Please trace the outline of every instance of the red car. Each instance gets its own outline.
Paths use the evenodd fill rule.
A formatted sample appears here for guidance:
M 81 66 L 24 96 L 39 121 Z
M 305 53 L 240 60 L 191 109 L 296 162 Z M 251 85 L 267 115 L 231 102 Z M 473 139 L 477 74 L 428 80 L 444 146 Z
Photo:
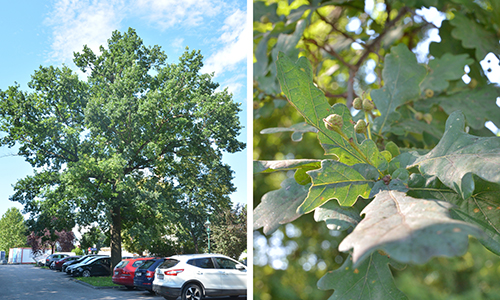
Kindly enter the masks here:
M 53 267 L 51 267 L 55 270 L 62 271 L 62 266 L 65 262 L 72 261 L 79 259 L 82 256 L 68 256 L 66 257 L 61 259 L 53 262 Z
M 113 283 L 123 285 L 128 289 L 134 289 L 134 280 L 135 270 L 140 266 L 146 261 L 149 260 L 154 259 L 154 257 L 139 257 L 135 258 L 126 259 L 122 260 L 114 269 L 113 275 L 112 279 Z

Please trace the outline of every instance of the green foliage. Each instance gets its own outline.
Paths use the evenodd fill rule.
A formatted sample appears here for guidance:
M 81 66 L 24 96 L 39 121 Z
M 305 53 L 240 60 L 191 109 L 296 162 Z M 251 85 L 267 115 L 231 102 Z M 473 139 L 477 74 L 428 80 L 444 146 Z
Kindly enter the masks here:
M 475 237 L 486 247 L 498 255 L 500 234 L 497 159 L 500 139 L 486 129 L 485 122 L 490 121 L 498 126 L 499 109 L 496 103 L 500 88 L 490 83 L 478 63 L 490 52 L 500 57 L 498 33 L 500 22 L 493 8 L 499 6 L 493 1 L 472 2 L 462 1 L 437 1 L 383 1 L 370 9 L 363 1 L 255 1 L 254 8 L 254 128 L 258 130 L 254 139 L 254 171 L 263 173 L 255 176 L 255 195 L 254 228 L 267 234 L 283 232 L 279 225 L 289 223 L 300 224 L 304 214 L 314 212 L 314 220 L 339 233 L 338 250 L 351 255 L 340 268 L 326 274 L 317 284 L 322 289 L 335 291 L 330 299 L 371 299 L 406 298 L 394 283 L 389 265 L 399 269 L 402 263 L 423 264 L 438 256 L 460 256 L 466 253 L 470 234 Z M 441 43 L 431 43 L 429 56 L 417 59 L 415 47 L 434 26 L 416 11 L 423 6 L 434 6 L 448 18 L 440 27 Z M 302 257 L 312 254 L 306 248 L 299 257 L 288 256 L 288 267 L 301 279 L 312 274 L 296 273 Z M 282 298 L 284 294 L 270 293 L 264 280 L 255 286 L 264 290 L 262 299 Z M 461 81 L 466 65 L 469 69 L 470 85 Z M 256 274 L 273 274 L 267 265 L 256 269 Z M 366 123 L 366 131 L 354 127 L 361 119 Z M 292 139 L 287 141 L 283 135 L 292 131 Z M 259 136 L 259 133 L 278 135 L 274 138 Z M 360 98 L 356 103 L 357 110 L 351 107 L 356 96 Z M 313 144 L 314 136 L 319 143 Z
M 211 224 L 210 229 L 211 246 L 214 253 L 219 253 L 231 257 L 236 260 L 239 260 L 240 256 L 247 248 L 247 211 L 245 206 L 237 206 L 232 209 L 228 209 L 219 214 L 219 221 Z
M 101 45 L 99 53 L 95 53 L 87 46 L 75 54 L 74 62 L 79 69 L 88 74 L 87 80 L 82 80 L 68 68 L 42 67 L 33 75 L 28 92 L 19 91 L 19 85 L 0 92 L 0 130 L 6 133 L 0 140 L 0 145 L 13 146 L 19 142 L 21 155 L 41 171 L 17 182 L 12 200 L 24 203 L 34 226 L 47 228 L 55 222 L 72 228 L 74 224 L 89 226 L 97 222 L 111 240 L 112 265 L 117 264 L 121 258 L 122 228 L 126 237 L 136 239 L 130 246 L 139 251 L 158 244 L 154 239 L 147 240 L 136 233 L 156 219 L 164 222 L 152 227 L 148 233 L 161 237 L 167 228 L 174 228 L 183 215 L 170 209 L 189 198 L 200 214 L 228 205 L 228 194 L 234 190 L 231 169 L 221 162 L 223 152 L 233 153 L 242 150 L 245 145 L 237 140 L 241 127 L 237 115 L 240 109 L 227 90 L 217 91 L 218 83 L 212 81 L 213 75 L 200 73 L 204 59 L 199 51 L 185 51 L 176 63 L 167 64 L 167 55 L 157 46 L 147 47 L 131 27 L 126 33 L 114 32 L 105 47 Z M 203 230 L 202 223 L 189 223 L 197 225 L 197 230 Z M 195 184 L 203 182 L 199 189 Z
M 20 211 L 16 208 L 12 207 L 5 212 L 0 219 L 0 250 L 4 251 L 8 254 L 10 248 L 22 247 L 26 246 L 27 238 L 27 228 L 23 217 Z
M 83 250 L 79 247 L 76 247 L 72 250 L 70 251 L 76 254 L 74 255 L 80 255 L 80 256 L 84 254 Z

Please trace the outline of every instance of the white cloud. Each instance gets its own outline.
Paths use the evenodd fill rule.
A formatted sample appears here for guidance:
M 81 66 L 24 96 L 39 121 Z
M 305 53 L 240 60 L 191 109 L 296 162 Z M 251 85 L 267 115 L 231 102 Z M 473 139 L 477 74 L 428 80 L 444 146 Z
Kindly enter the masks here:
M 66 63 L 73 59 L 73 52 L 78 52 L 83 49 L 83 45 L 88 45 L 97 55 L 100 45 L 105 46 L 113 31 L 121 28 L 121 24 L 124 19 L 139 18 L 147 19 L 151 24 L 163 30 L 173 27 L 184 30 L 191 30 L 189 36 L 198 35 L 202 36 L 206 30 L 220 34 L 214 38 L 212 34 L 206 35 L 207 40 L 202 43 L 209 43 L 214 52 L 207 57 L 202 72 L 207 73 L 215 72 L 217 77 L 227 71 L 234 71 L 242 62 L 246 62 L 246 55 L 250 45 L 250 29 L 246 24 L 246 11 L 240 9 L 230 10 L 231 4 L 222 0 L 207 0 L 203 1 L 193 0 L 55 0 L 54 9 L 46 20 L 53 32 L 52 50 L 50 54 L 50 61 Z M 175 49 L 181 50 L 184 46 L 185 41 L 184 36 L 173 40 L 171 45 Z
M 185 48 L 184 43 L 184 38 L 177 38 L 175 39 L 174 39 L 171 45 L 173 49 L 179 50 L 183 50 Z
M 221 86 L 218 88 L 222 90 L 222 89 L 227 88 L 228 92 L 234 94 L 232 95 L 242 94 L 243 98 L 245 98 L 246 94 L 246 90 L 244 90 L 245 86 L 244 83 L 246 79 L 246 74 L 241 74 L 236 76 L 231 77 L 228 79 L 221 82 L 220 83 Z
M 202 1 L 194 0 L 135 0 L 134 6 L 136 7 L 147 20 L 164 30 L 180 24 L 184 27 L 193 27 L 201 25 L 204 23 L 205 18 L 215 16 L 221 11 L 223 3 L 221 1 L 213 0 L 206 0 Z
M 251 47 L 250 42 L 250 30 L 246 23 L 246 12 L 238 9 L 235 12 L 225 19 L 223 27 L 219 30 L 222 32 L 218 40 L 221 44 L 220 50 L 217 51 L 206 59 L 202 72 L 207 73 L 215 72 L 216 77 L 226 71 L 231 71 L 238 67 L 239 63 L 246 62 L 248 47 Z
M 83 45 L 87 45 L 95 52 L 97 53 L 100 45 L 105 45 L 112 32 L 118 28 L 123 16 L 123 12 L 124 4 L 122 0 L 95 1 L 87 0 L 57 0 L 54 9 L 45 21 L 53 30 L 52 51 L 49 58 L 54 61 L 65 62 L 73 60 L 73 52 L 83 50 Z

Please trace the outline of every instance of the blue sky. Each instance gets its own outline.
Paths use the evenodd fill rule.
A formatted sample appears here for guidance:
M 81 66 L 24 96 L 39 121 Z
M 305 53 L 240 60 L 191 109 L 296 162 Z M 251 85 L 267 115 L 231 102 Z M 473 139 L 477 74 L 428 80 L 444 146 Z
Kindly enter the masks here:
M 125 31 L 130 27 L 135 29 L 146 45 L 160 45 L 169 58 L 167 63 L 176 63 L 187 45 L 191 49 L 199 49 L 205 58 L 202 73 L 215 72 L 215 81 L 220 83 L 222 88 L 227 87 L 233 95 L 233 101 L 241 103 L 240 121 L 245 127 L 239 139 L 247 143 L 247 55 L 251 49 L 250 29 L 247 25 L 247 0 L 226 1 L 210 0 L 57 0 L 46 1 L 32 0 L 30 1 L 9 1 L 2 4 L 2 18 L 0 18 L 0 38 L 3 42 L 0 48 L 0 89 L 5 90 L 16 82 L 25 90 L 32 74 L 41 65 L 67 66 L 78 71 L 72 61 L 74 51 L 81 51 L 85 43 L 97 53 L 99 45 L 105 45 L 113 30 Z M 0 218 L 10 206 L 22 209 L 22 205 L 7 199 L 13 194 L 12 184 L 32 173 L 31 166 L 21 157 L 15 156 L 16 150 L 1 146 L 0 151 Z M 247 203 L 247 150 L 235 154 L 225 155 L 224 160 L 235 172 L 233 182 L 238 190 L 230 196 L 233 202 Z

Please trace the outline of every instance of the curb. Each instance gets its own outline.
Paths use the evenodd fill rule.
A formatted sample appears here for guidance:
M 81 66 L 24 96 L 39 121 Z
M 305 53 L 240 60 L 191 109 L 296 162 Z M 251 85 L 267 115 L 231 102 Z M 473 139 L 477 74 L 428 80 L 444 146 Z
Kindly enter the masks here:
M 88 283 L 78 280 L 71 278 L 67 279 L 70 281 L 72 281 L 78 283 L 91 288 L 96 289 L 120 289 L 123 287 L 121 286 L 94 286 Z

